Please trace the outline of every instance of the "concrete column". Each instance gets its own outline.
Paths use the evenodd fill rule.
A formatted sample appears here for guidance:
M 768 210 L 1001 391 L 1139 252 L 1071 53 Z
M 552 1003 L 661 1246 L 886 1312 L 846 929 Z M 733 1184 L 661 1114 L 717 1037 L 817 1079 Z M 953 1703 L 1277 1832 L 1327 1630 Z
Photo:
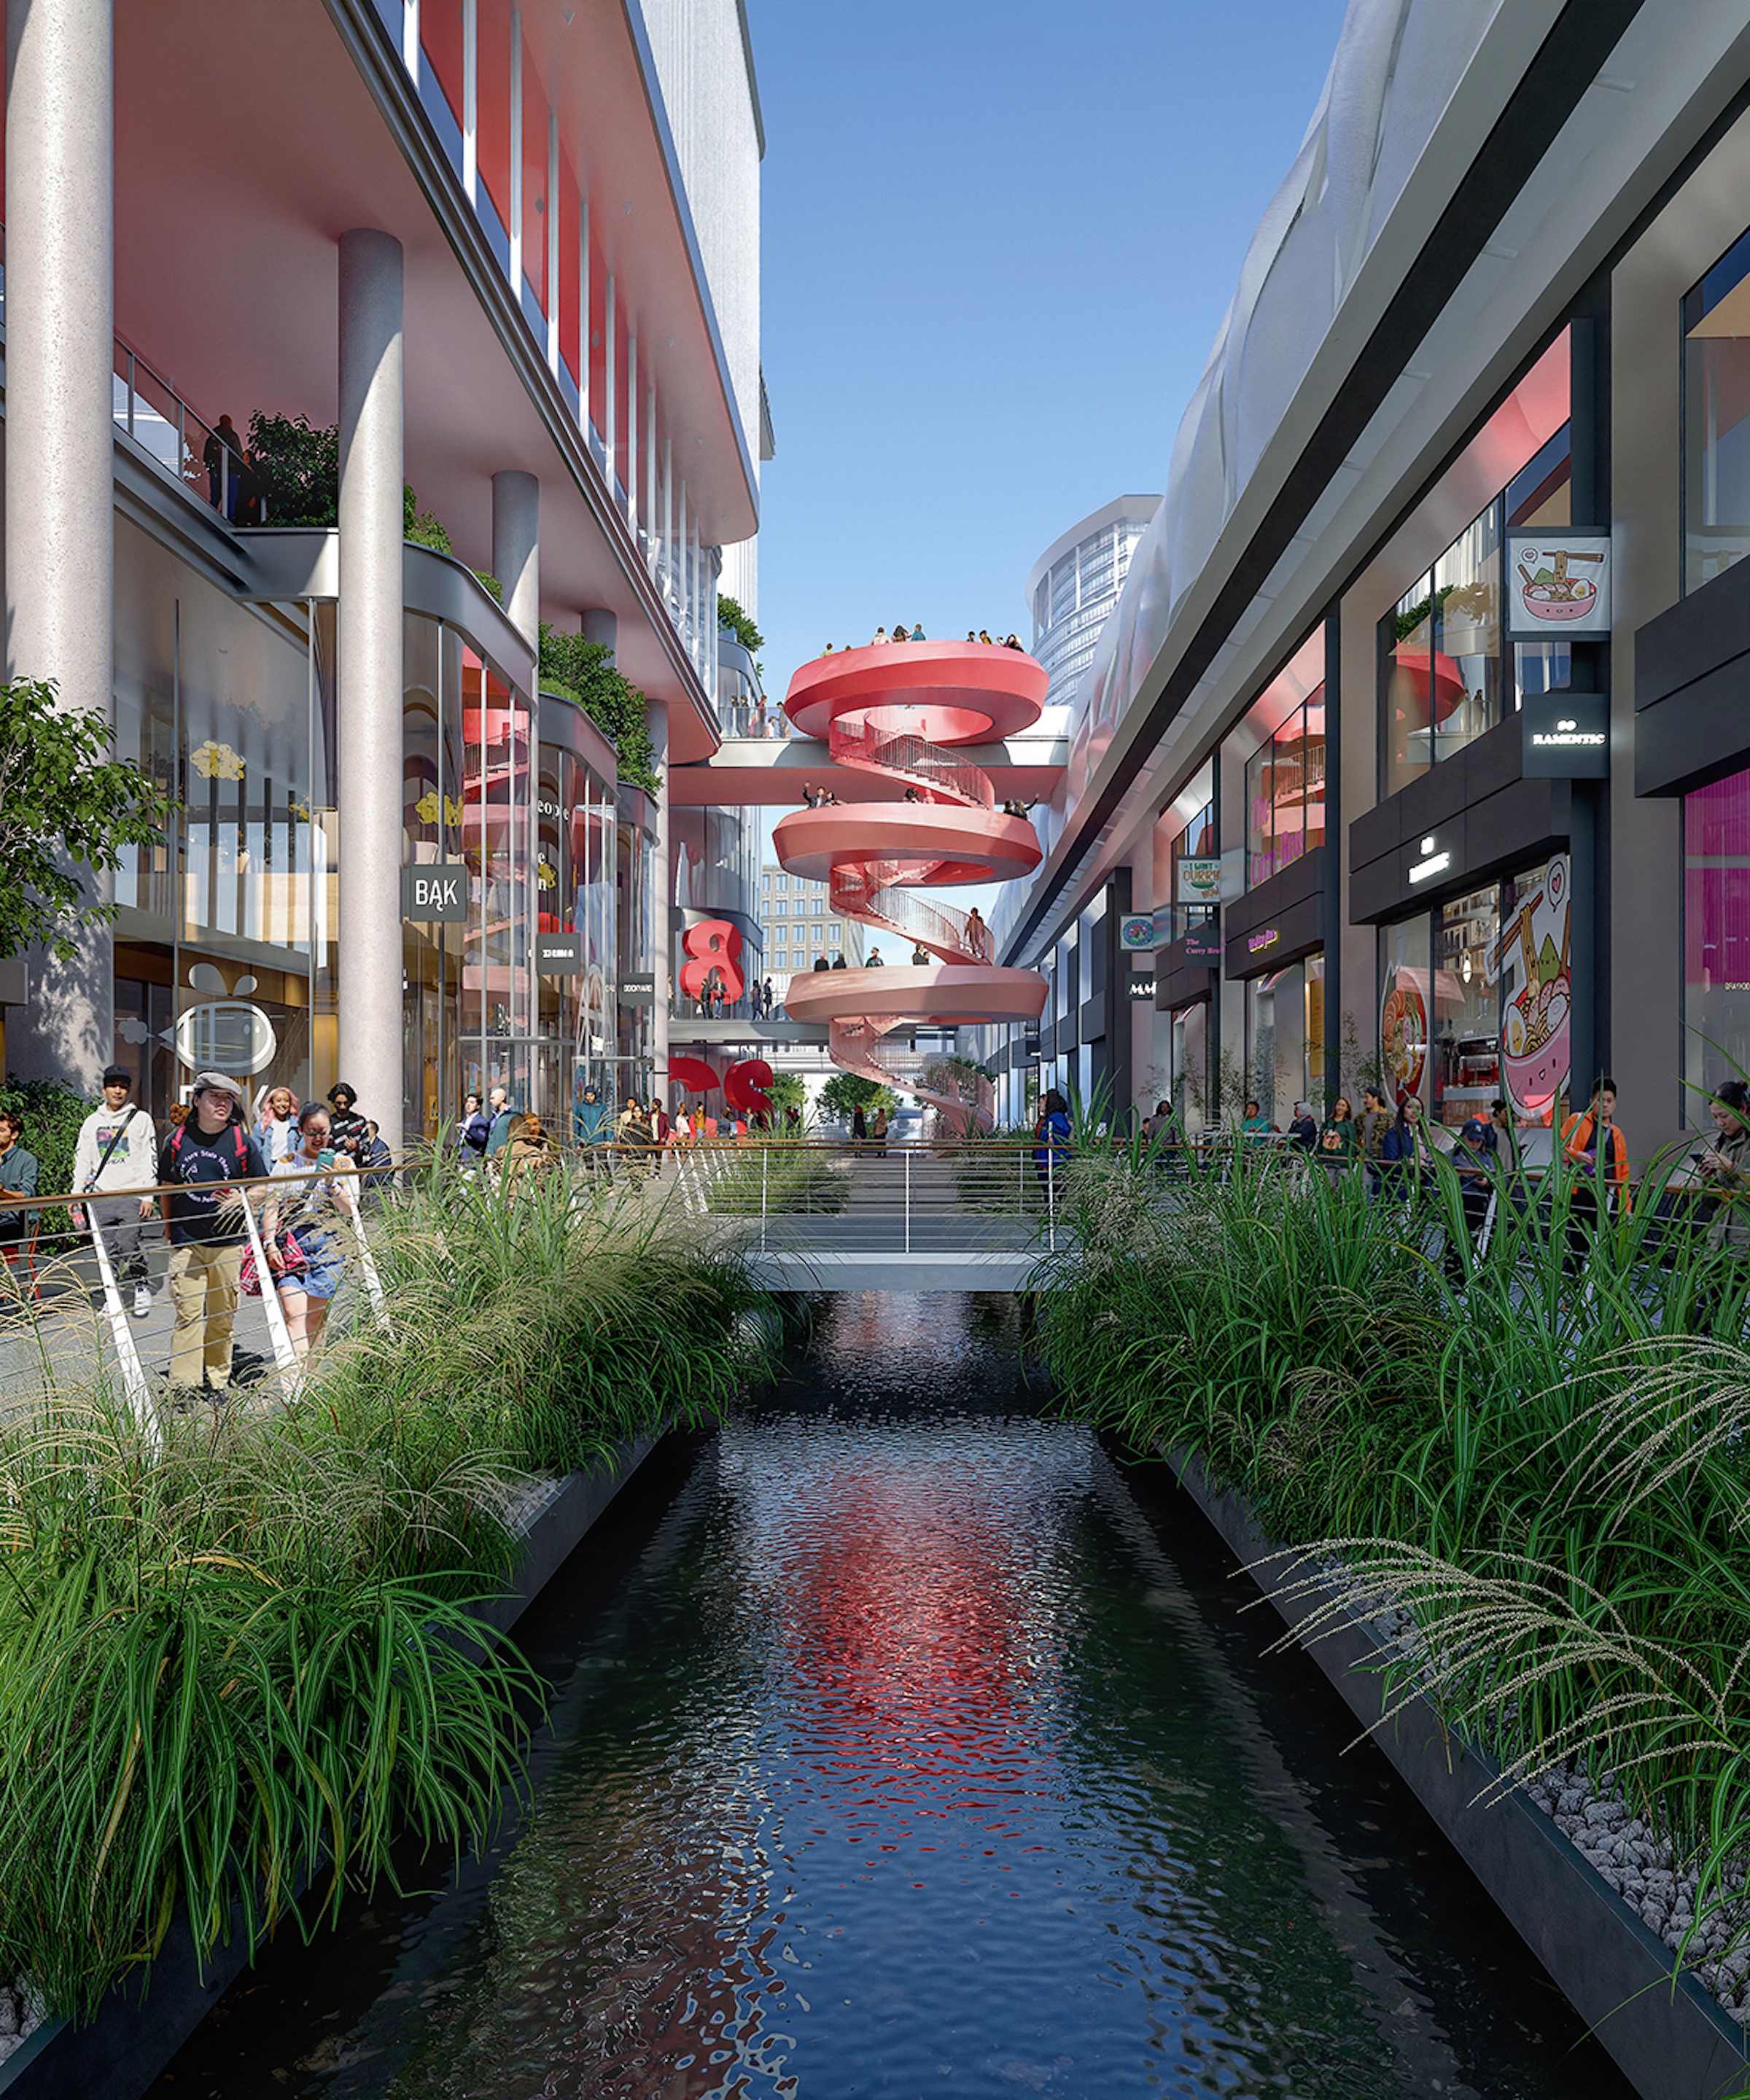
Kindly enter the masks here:
M 403 1133 L 403 965 L 400 883 L 403 811 L 403 254 L 399 242 L 378 230 L 347 231 L 339 242 L 340 601 L 338 612 L 338 743 L 346 754 L 340 813 L 338 1047 L 341 1077 L 359 1090 L 361 1112 L 375 1114 L 387 1140 L 398 1149 Z
M 492 572 L 501 584 L 503 608 L 514 625 L 535 646 L 538 645 L 540 605 L 539 563 L 540 485 L 536 475 L 511 470 L 495 474 L 492 479 Z
M 1340 604 L 1333 602 L 1325 620 L 1324 703 L 1325 748 L 1325 867 L 1323 902 L 1324 987 L 1323 1043 L 1325 1070 L 1323 1114 L 1329 1115 L 1338 1095 L 1351 1083 L 1342 1071 L 1343 928 L 1342 864 L 1345 847 L 1342 754 L 1342 646 Z
M 656 839 L 652 878 L 654 896 L 652 956 L 655 992 L 651 1037 L 655 1090 L 672 1112 L 668 1094 L 669 1016 L 672 945 L 669 801 L 668 788 L 668 704 L 662 701 L 646 702 L 645 719 L 652 748 L 655 770 L 663 779 L 663 788 L 656 800 Z
M 6 461 L 7 673 L 55 682 L 63 708 L 113 714 L 113 41 L 112 0 L 8 0 L 6 152 L 7 307 Z M 12 1035 L 13 1064 L 24 1077 L 58 1077 L 91 1093 L 113 1052 L 113 941 L 108 927 L 88 927 L 80 955 L 69 965 L 31 957 L 32 1005 Z M 108 898 L 109 880 L 80 870 L 88 895 Z

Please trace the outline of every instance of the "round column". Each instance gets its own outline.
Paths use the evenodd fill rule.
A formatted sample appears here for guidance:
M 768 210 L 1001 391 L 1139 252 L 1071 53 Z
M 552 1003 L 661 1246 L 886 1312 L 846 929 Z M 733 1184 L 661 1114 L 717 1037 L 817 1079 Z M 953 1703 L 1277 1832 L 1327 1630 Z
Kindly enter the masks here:
M 652 748 L 654 765 L 663 783 L 656 800 L 656 837 L 652 876 L 653 903 L 652 954 L 655 1001 L 652 1026 L 653 1089 L 672 1112 L 668 1096 L 672 928 L 668 784 L 667 776 L 668 753 L 668 704 L 651 699 L 646 703 L 645 719 Z
M 359 1090 L 360 1112 L 377 1116 L 386 1139 L 398 1148 L 404 1138 L 403 941 L 401 898 L 403 754 L 403 251 L 398 240 L 378 230 L 346 232 L 339 242 L 340 594 L 338 613 L 338 723 L 341 758 L 338 1030 L 340 1076 Z
M 536 475 L 510 470 L 492 476 L 492 572 L 501 585 L 503 608 L 513 624 L 534 648 L 538 649 L 540 609 L 539 561 L 540 484 Z
M 112 0 L 7 0 L 7 204 L 6 513 L 15 527 L 5 539 L 8 675 L 55 682 L 62 708 L 113 713 L 113 32 Z M 31 957 L 28 1025 L 12 1030 L 12 1062 L 24 1077 L 58 1077 L 95 1094 L 101 1070 L 113 1057 L 113 941 L 108 926 L 86 926 L 79 956 L 69 965 Z M 85 870 L 81 878 L 107 901 L 111 885 Z

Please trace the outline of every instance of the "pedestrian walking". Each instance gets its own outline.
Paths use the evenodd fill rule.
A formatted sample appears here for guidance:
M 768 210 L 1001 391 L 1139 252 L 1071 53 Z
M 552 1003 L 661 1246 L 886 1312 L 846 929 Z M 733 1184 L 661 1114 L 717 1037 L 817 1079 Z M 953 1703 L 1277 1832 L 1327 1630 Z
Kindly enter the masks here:
M 359 1221 L 358 1167 L 350 1157 L 333 1148 L 330 1112 L 320 1101 L 303 1104 L 298 1119 L 299 1145 L 291 1157 L 271 1169 L 275 1177 L 311 1176 L 269 1197 L 263 1211 L 261 1234 L 273 1284 L 278 1293 L 295 1353 L 304 1358 L 320 1338 L 343 1278 L 347 1248 L 338 1229 L 343 1220 L 356 1229 Z
M 291 1090 L 284 1087 L 271 1089 L 263 1099 L 255 1130 L 256 1140 L 271 1172 L 276 1162 L 296 1150 L 298 1141 L 298 1101 Z
M 170 1244 L 169 1289 L 175 1315 L 169 1372 L 172 1394 L 183 1401 L 205 1387 L 221 1396 L 229 1388 L 244 1240 L 242 1180 L 266 1176 L 261 1151 L 242 1123 L 240 1089 L 227 1075 L 209 1070 L 195 1075 L 189 1114 L 163 1144 L 157 1163 L 161 1206 Z
M 491 1088 L 488 1101 L 489 1125 L 486 1154 L 488 1162 L 496 1161 L 509 1142 L 515 1114 L 509 1105 L 507 1089 L 501 1084 Z
M 1497 1191 L 1496 1132 L 1492 1121 L 1472 1115 L 1463 1123 L 1451 1157 L 1458 1181 L 1466 1229 L 1474 1246 L 1488 1220 L 1490 1205 Z
M 1426 1123 L 1425 1105 L 1418 1095 L 1409 1094 L 1400 1105 L 1394 1123 L 1385 1140 L 1382 1154 L 1387 1179 L 1395 1190 L 1413 1203 L 1433 1189 L 1436 1178 L 1434 1167 L 1435 1149 Z
M 507 1193 L 514 1197 L 524 1187 L 539 1187 L 559 1167 L 559 1155 L 552 1145 L 538 1114 L 530 1110 L 522 1115 L 516 1124 L 505 1154 L 505 1185 Z
M 887 1154 L 889 1123 L 884 1105 L 878 1104 L 870 1125 L 870 1135 L 876 1156 L 885 1157 Z
M 1333 1192 L 1337 1191 L 1357 1159 L 1359 1136 L 1348 1096 L 1338 1096 L 1329 1116 L 1317 1134 L 1316 1155 Z
M 72 1207 L 70 1214 L 77 1230 L 93 1226 L 101 1237 L 120 1290 L 132 1289 L 132 1315 L 143 1319 L 152 1306 L 140 1226 L 152 1215 L 153 1199 L 149 1194 L 105 1195 L 105 1190 L 148 1190 L 156 1182 L 157 1136 L 151 1116 L 131 1099 L 133 1076 L 126 1067 L 112 1064 L 103 1074 L 104 1105 L 85 1118 L 77 1140 L 73 1179 L 74 1189 L 89 1200 Z
M 1047 1190 L 1049 1199 L 1055 1193 L 1056 1181 L 1070 1140 L 1071 1127 L 1067 1100 L 1054 1088 L 1043 1096 L 1034 1127 L 1034 1163 L 1042 1187 Z
M 381 1200 L 381 1195 L 392 1185 L 393 1156 L 388 1143 L 382 1138 L 377 1121 L 367 1119 L 365 1138 L 359 1149 L 356 1161 L 361 1174 L 361 1197 L 368 1205 Z
M 458 1129 L 457 1148 L 459 1162 L 465 1173 L 472 1174 L 484 1160 L 491 1125 L 478 1093 L 469 1092 L 465 1098 L 462 1118 Z
M 588 1157 L 607 1141 L 609 1121 L 607 1107 L 600 1099 L 595 1085 L 587 1083 L 573 1113 L 573 1142 Z
M 1750 1251 L 1750 1090 L 1743 1081 L 1730 1079 L 1721 1084 L 1711 1103 L 1712 1118 L 1718 1135 L 1715 1141 L 1691 1155 L 1700 1179 L 1712 1198 L 1711 1215 L 1704 1241 L 1708 1251 L 1741 1257 Z
M 1395 1118 L 1382 1090 L 1373 1085 L 1364 1087 L 1362 1114 L 1358 1123 L 1359 1154 L 1370 1197 L 1378 1196 L 1384 1176 L 1384 1143 Z
M 368 1120 L 356 1110 L 357 1091 L 344 1081 L 337 1081 L 328 1091 L 328 1098 L 331 1110 L 330 1145 L 337 1154 L 345 1153 L 357 1162 L 365 1146 L 368 1136 Z
M 41 1167 L 37 1156 L 23 1145 L 23 1118 L 13 1110 L 0 1110 L 0 1193 L 31 1198 L 37 1194 Z M 35 1244 L 38 1213 L 15 1208 L 0 1208 L 0 1255 L 10 1270 L 15 1267 L 21 1247 Z
M 1289 1141 L 1310 1158 L 1317 1149 L 1320 1127 L 1312 1117 L 1310 1104 L 1303 1101 L 1294 1103 L 1295 1113 L 1289 1127 Z

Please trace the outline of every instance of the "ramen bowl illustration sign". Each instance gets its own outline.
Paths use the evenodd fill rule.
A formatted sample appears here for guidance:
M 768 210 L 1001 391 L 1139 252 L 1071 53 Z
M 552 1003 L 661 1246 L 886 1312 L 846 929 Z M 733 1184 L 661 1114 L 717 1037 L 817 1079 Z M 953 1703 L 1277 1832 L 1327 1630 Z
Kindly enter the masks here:
M 1384 1074 L 1389 1092 L 1408 1095 L 1418 1092 L 1426 1062 L 1428 1038 L 1426 1006 L 1423 995 L 1408 972 L 1400 970 L 1383 999 L 1381 1018 L 1381 1050 Z
M 1501 1030 L 1502 1070 L 1509 1098 L 1521 1115 L 1535 1118 L 1546 1114 L 1568 1078 L 1571 1004 L 1569 966 L 1569 867 L 1566 857 L 1557 857 L 1548 864 L 1543 879 L 1504 924 L 1497 951 L 1499 971 L 1505 981 Z
M 1509 632 L 1518 639 L 1607 633 L 1610 625 L 1609 592 L 1611 541 L 1608 535 L 1561 536 L 1517 534 L 1510 536 L 1508 581 Z

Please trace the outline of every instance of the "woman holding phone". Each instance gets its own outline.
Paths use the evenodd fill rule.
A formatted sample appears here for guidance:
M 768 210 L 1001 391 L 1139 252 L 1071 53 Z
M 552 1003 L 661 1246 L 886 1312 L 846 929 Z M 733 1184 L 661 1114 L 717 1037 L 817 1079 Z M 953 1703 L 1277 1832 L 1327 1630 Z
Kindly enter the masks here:
M 298 1112 L 298 1144 L 289 1156 L 272 1164 L 271 1175 L 310 1176 L 284 1192 L 271 1193 L 263 1211 L 262 1234 L 269 1267 L 276 1281 L 294 1349 L 300 1357 L 306 1356 L 320 1336 L 344 1273 L 346 1251 L 336 1228 L 341 1218 L 357 1223 L 357 1168 L 350 1157 L 337 1154 L 331 1144 L 331 1114 L 327 1104 L 311 1101 Z M 301 1266 L 284 1242 L 288 1231 L 295 1241 Z

